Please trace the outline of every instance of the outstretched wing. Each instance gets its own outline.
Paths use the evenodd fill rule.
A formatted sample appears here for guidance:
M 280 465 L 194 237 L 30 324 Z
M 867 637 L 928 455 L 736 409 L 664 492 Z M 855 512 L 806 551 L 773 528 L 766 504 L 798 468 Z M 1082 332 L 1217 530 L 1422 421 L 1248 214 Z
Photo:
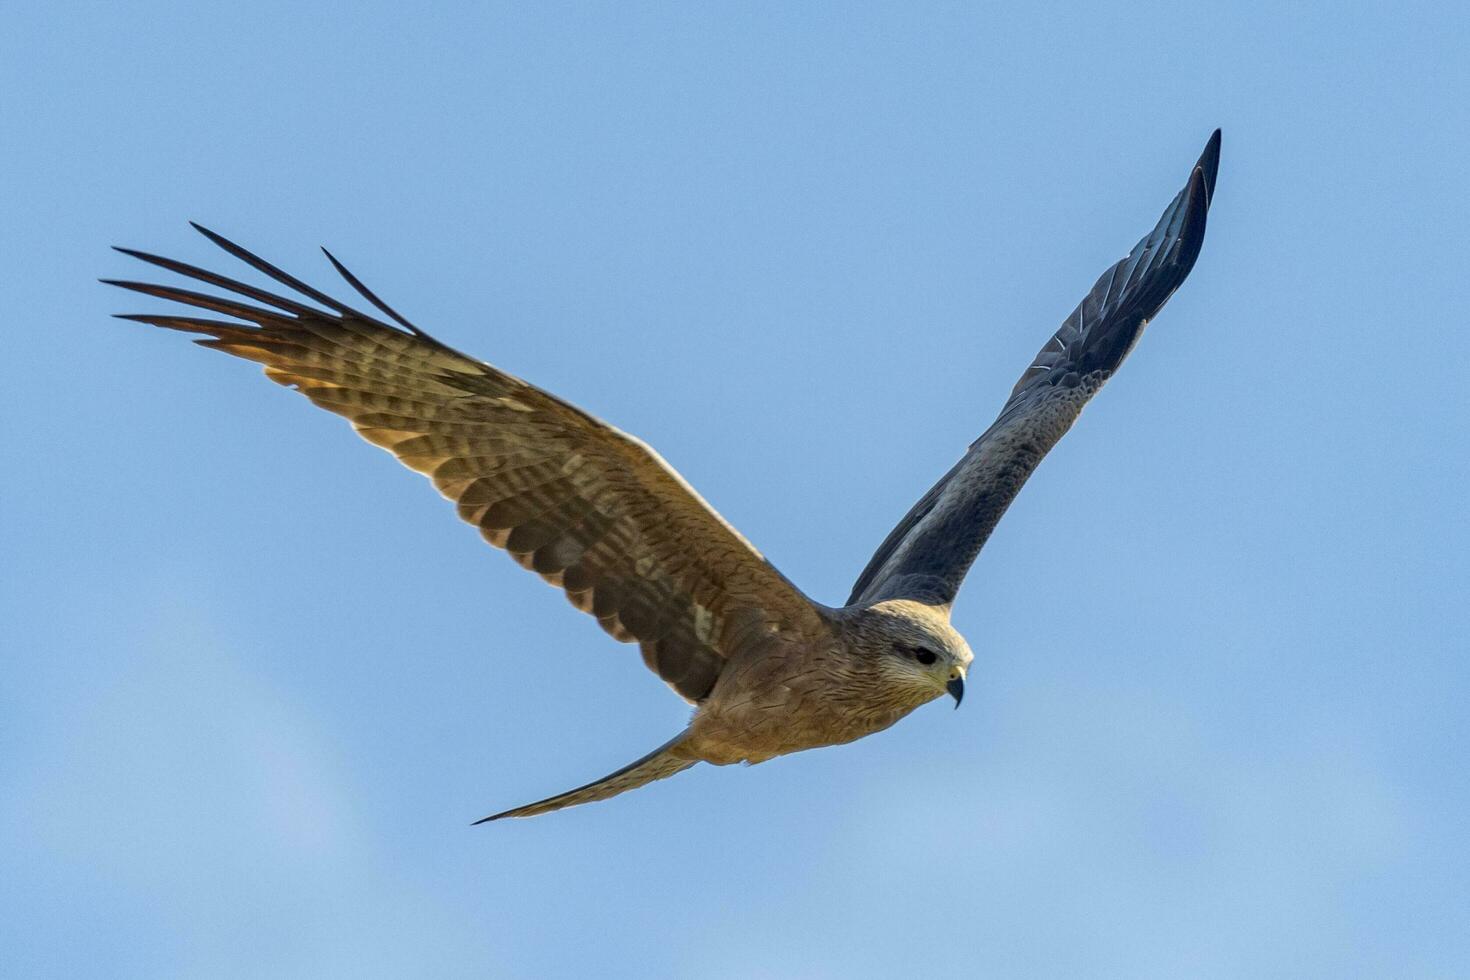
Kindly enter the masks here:
M 453 350 L 412 326 L 373 295 L 328 254 L 337 271 L 398 327 L 360 312 L 306 285 L 216 234 L 199 227 L 214 243 L 325 310 L 185 264 L 127 248 L 118 251 L 235 294 L 222 298 L 171 286 L 104 279 L 110 284 L 242 320 L 132 313 L 124 319 L 205 335 L 199 344 L 261 363 L 272 380 L 295 388 L 321 407 L 346 417 L 362 437 L 390 451 L 405 465 L 424 474 L 490 542 L 557 587 L 620 641 L 639 642 L 646 664 L 681 695 L 694 702 L 707 696 L 727 659 L 744 641 L 764 632 L 821 628 L 813 605 L 689 487 L 650 447 L 542 390 Z
M 1146 326 L 1190 272 L 1199 253 L 1218 168 L 1220 137 L 1218 129 L 1211 137 L 1185 188 L 1174 198 L 1154 229 L 1123 259 L 1106 272 L 1042 350 L 1018 382 L 998 417 L 953 469 L 922 498 L 882 544 L 854 586 L 848 604 L 867 604 L 900 597 L 937 605 L 951 604 L 974 558 L 1025 481 L 1047 453 L 1069 429 L 1086 403 L 1118 369 Z

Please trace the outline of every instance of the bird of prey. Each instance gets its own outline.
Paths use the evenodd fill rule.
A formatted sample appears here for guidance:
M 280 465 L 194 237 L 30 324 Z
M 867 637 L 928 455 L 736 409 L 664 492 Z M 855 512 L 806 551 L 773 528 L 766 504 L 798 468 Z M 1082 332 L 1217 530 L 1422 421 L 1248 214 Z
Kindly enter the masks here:
M 696 707 L 687 728 L 656 750 L 594 783 L 487 818 L 524 817 L 603 799 L 703 763 L 757 763 L 800 750 L 845 743 L 887 728 L 921 705 L 948 693 L 959 706 L 973 652 L 950 622 L 953 601 L 968 568 L 1021 486 L 1130 352 L 1145 327 L 1189 274 L 1200 251 L 1217 171 L 1221 133 L 1217 131 L 1154 229 L 1104 274 L 1026 369 L 994 422 L 884 539 L 840 608 L 809 599 L 710 507 L 651 447 L 542 389 L 449 348 L 398 315 L 327 252 L 335 269 L 379 314 L 366 313 L 318 291 L 210 230 L 195 226 L 208 240 L 296 294 L 286 297 L 188 264 L 128 248 L 123 253 L 230 294 L 223 296 L 167 285 L 115 280 L 103 281 L 215 315 L 124 314 L 125 319 L 201 335 L 198 344 L 263 364 L 266 376 L 349 420 L 358 433 L 425 476 L 488 541 L 556 587 L 619 641 L 638 644 L 647 667 Z

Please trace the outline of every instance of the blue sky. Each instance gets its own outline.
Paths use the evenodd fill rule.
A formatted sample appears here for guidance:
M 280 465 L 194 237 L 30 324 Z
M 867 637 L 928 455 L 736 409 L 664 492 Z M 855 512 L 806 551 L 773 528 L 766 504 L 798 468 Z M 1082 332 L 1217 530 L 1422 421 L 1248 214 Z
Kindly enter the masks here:
M 10 5 L 0 46 L 0 260 L 6 344 L 0 478 L 0 942 L 8 975 L 841 977 L 1002 975 L 1173 977 L 1463 976 L 1470 967 L 1467 527 L 1466 242 L 1470 16 L 1458 5 L 652 5 L 58 5 Z M 338 287 L 315 246 L 325 243 L 388 301 L 449 343 L 545 386 L 654 444 L 717 508 L 816 599 L 837 603 L 889 527 L 988 423 L 1030 357 L 1101 272 L 1153 224 L 1216 125 L 1226 134 L 1218 192 L 1201 261 L 1120 374 L 1027 486 L 972 570 L 954 617 L 978 654 L 963 711 L 927 707 L 879 737 L 742 770 L 705 767 L 602 805 L 472 830 L 471 819 L 594 779 L 677 732 L 687 709 L 623 647 L 463 526 L 424 482 L 247 366 L 107 315 L 148 306 L 93 281 L 140 271 L 106 246 L 120 243 L 238 271 L 184 223 L 199 219 L 321 286 Z

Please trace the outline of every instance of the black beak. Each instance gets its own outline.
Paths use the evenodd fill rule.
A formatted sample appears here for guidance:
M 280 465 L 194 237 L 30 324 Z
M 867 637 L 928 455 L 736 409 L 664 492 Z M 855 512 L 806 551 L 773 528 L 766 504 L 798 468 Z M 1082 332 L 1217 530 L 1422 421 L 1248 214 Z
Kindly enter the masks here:
M 964 681 L 963 677 L 955 677 L 947 682 L 946 689 L 955 701 L 955 708 L 958 708 L 964 696 Z

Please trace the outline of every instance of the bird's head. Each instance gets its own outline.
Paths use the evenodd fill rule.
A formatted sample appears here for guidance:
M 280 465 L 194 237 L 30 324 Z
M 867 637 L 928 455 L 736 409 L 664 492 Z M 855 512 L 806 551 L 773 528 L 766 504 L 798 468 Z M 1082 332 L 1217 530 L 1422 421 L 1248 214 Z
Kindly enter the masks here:
M 969 644 L 950 624 L 946 608 L 929 606 L 909 600 L 888 600 L 863 609 L 858 615 L 865 648 L 876 660 L 878 668 L 889 684 L 908 692 L 921 704 L 946 693 L 954 698 L 957 708 L 963 696 L 965 679 L 973 657 Z

